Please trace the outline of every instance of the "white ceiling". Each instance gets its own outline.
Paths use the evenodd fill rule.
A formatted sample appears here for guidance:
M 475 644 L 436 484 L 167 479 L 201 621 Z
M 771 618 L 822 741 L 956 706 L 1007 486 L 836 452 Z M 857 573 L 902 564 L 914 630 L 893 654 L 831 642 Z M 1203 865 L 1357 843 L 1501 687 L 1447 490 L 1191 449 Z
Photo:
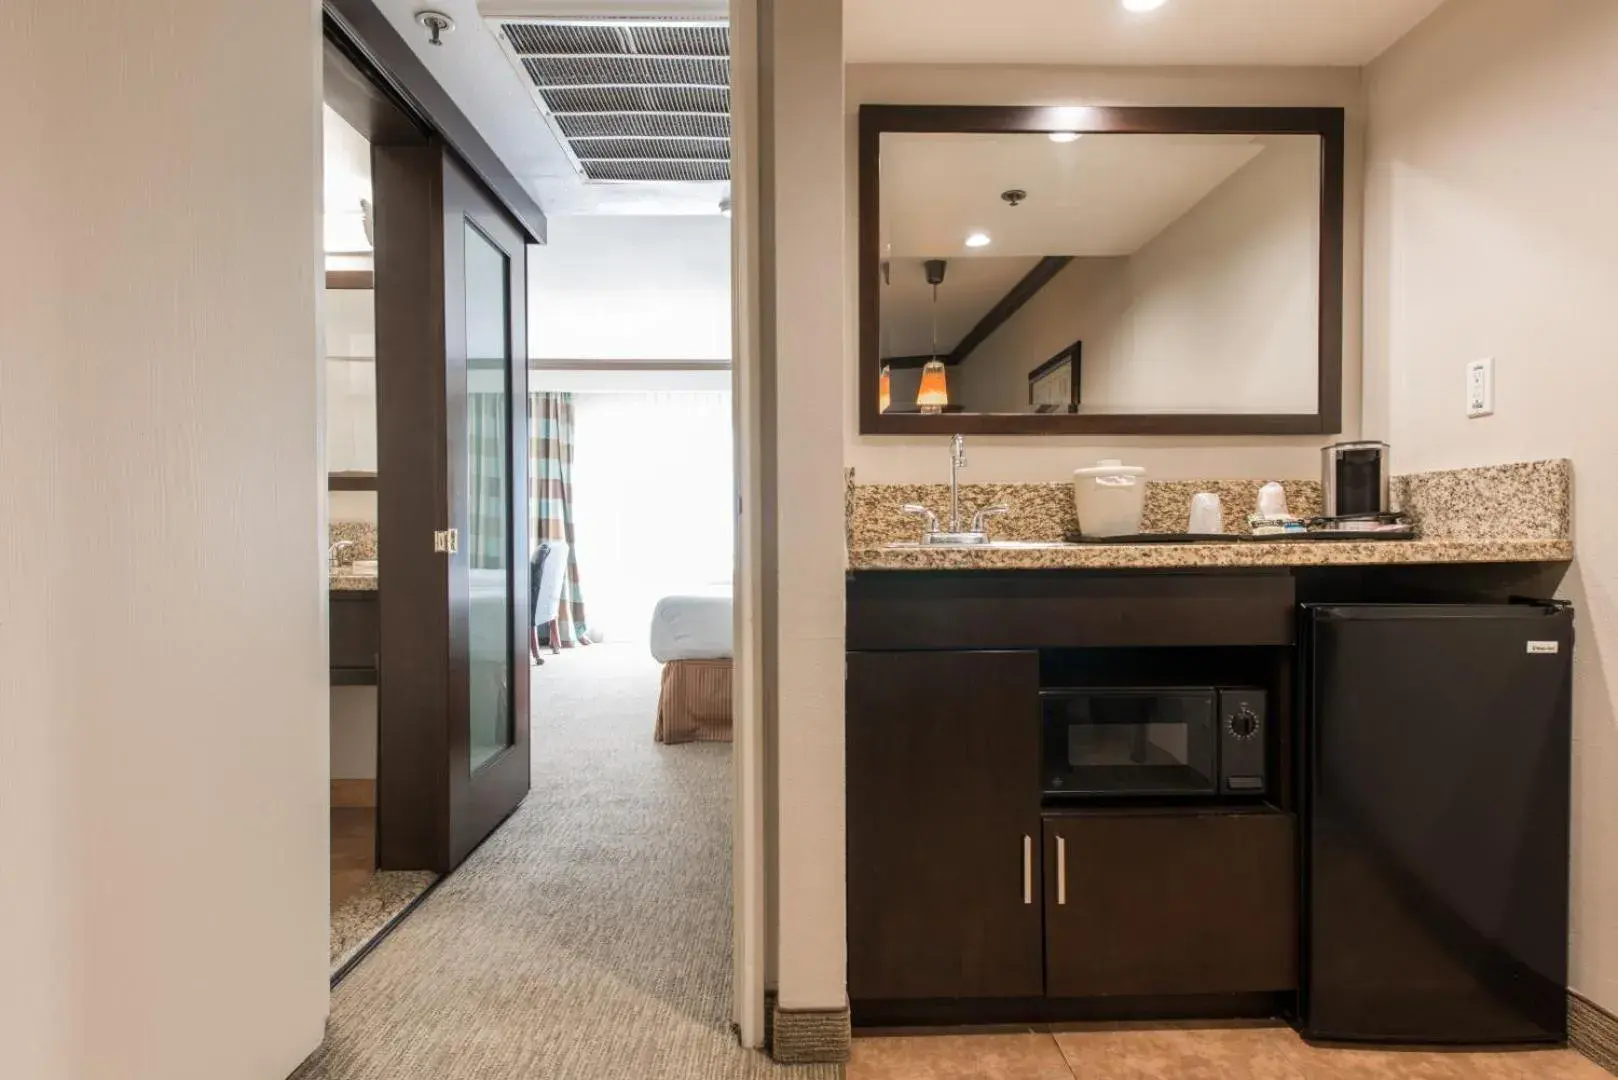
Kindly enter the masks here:
M 1019 258 L 994 258 L 948 259 L 944 282 L 939 286 L 937 339 L 939 350 L 947 354 L 993 305 L 1001 299 L 1039 261 L 1037 257 Z M 880 325 L 882 329 L 881 353 L 882 357 L 923 355 L 932 353 L 932 290 L 927 282 L 922 258 L 898 258 L 889 261 L 889 282 L 882 290 Z
M 1438 7 L 1442 0 L 1172 0 L 1152 13 L 1124 11 L 1117 0 L 1022 0 L 1013 4 L 983 0 L 845 0 L 845 54 L 849 63 L 978 63 L 982 64 L 1352 66 L 1368 63 Z
M 722 185 L 638 183 L 634 184 L 584 183 L 545 121 L 525 79 L 513 67 L 484 19 L 496 15 L 630 16 L 669 15 L 725 17 L 726 0 L 501 0 L 481 6 L 474 0 L 375 0 L 376 4 L 549 216 L 592 214 L 716 214 Z M 452 16 L 457 26 L 436 49 L 428 44 L 426 32 L 415 23 L 415 13 L 430 7 Z
M 883 250 L 890 256 L 944 257 L 1073 255 L 1105 257 L 1131 255 L 1265 150 L 1271 139 L 1318 143 L 1316 136 L 1193 135 L 1087 135 L 1071 143 L 1054 143 L 1042 134 L 995 135 L 950 133 L 884 134 L 881 147 Z M 968 249 L 962 241 L 973 231 L 987 232 L 993 242 L 987 247 Z M 1008 189 L 1024 189 L 1028 197 L 1014 208 L 1000 197 Z

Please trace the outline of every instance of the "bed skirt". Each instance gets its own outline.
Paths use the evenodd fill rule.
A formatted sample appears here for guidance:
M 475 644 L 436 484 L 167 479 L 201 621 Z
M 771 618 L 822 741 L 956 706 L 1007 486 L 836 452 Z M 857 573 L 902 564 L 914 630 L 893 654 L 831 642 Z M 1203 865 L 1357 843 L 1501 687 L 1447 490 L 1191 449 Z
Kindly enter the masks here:
M 695 741 L 732 741 L 732 684 L 733 660 L 723 659 L 672 660 L 663 666 L 655 738 L 660 743 L 681 743 Z

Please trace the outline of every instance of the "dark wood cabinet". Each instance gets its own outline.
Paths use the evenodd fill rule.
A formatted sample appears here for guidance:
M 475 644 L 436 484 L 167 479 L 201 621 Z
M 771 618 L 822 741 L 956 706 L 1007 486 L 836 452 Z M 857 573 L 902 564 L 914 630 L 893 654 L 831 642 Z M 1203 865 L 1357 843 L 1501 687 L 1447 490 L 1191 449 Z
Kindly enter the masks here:
M 380 623 L 378 591 L 332 590 L 329 594 L 330 668 L 332 685 L 376 685 L 378 678 Z
M 1113 810 L 1048 816 L 1044 821 L 1046 992 L 1050 997 L 1209 995 L 1292 990 L 1297 986 L 1297 893 L 1295 819 L 1289 814 L 1265 810 L 1242 812 L 1168 809 L 1135 811 Z
M 867 1000 L 1036 997 L 1043 993 L 1039 784 L 1038 654 L 1027 651 L 851 653 L 847 659 L 847 806 L 849 985 L 851 998 Z

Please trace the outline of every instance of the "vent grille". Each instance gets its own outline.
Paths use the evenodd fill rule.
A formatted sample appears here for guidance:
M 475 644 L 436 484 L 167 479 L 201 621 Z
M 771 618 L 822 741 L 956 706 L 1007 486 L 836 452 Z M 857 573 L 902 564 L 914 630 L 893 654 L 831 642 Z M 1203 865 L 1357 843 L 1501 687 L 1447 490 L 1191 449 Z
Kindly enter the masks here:
M 729 26 L 670 19 L 498 20 L 503 43 L 515 59 L 586 179 L 609 181 L 715 182 L 729 180 L 730 96 Z
M 570 139 L 595 137 L 702 138 L 728 139 L 730 134 L 729 116 L 713 113 L 647 113 L 582 113 L 562 114 L 556 119 L 564 136 Z
M 708 161 L 589 161 L 588 175 L 593 179 L 605 181 L 717 182 L 729 180 L 728 162 Z
M 729 154 L 728 140 L 663 139 L 659 138 L 633 139 L 605 137 L 573 140 L 575 151 L 586 164 L 592 161 L 609 159 L 624 160 L 647 159 L 701 161 L 727 161 Z

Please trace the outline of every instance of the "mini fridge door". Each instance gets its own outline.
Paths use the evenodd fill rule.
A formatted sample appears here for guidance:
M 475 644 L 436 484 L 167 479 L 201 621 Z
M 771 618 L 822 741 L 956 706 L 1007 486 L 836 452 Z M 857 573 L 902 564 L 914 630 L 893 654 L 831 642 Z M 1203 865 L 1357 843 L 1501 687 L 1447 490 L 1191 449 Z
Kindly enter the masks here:
M 1313 606 L 1305 608 L 1305 801 L 1303 1034 L 1320 1040 L 1466 1044 L 1556 1042 L 1566 1038 L 1572 610 L 1550 603 L 1509 605 Z

